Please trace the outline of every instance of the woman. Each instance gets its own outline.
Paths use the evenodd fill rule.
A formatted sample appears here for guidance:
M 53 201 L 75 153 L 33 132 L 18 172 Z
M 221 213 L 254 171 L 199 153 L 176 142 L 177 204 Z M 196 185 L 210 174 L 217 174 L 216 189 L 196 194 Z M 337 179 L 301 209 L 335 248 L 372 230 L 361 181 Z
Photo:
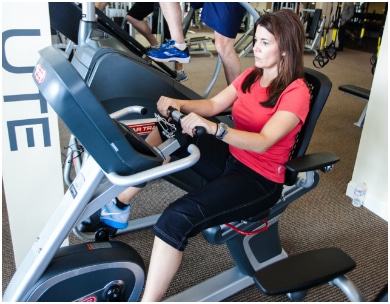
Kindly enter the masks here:
M 228 87 L 211 99 L 199 100 L 179 100 L 166 97 L 161 97 L 157 105 L 159 112 L 167 117 L 169 105 L 187 114 L 181 121 L 183 132 L 193 137 L 193 131 L 196 126 L 203 126 L 209 135 L 196 139 L 201 152 L 201 159 L 193 168 L 210 180 L 207 185 L 180 198 L 168 206 L 153 228 L 155 239 L 144 293 L 142 301 L 159 301 L 163 297 L 179 267 L 189 237 L 193 236 L 206 228 L 233 221 L 248 218 L 252 215 L 269 208 L 277 202 L 281 195 L 284 179 L 284 163 L 287 161 L 297 133 L 305 121 L 309 109 L 310 93 L 304 81 L 303 51 L 305 39 L 303 27 L 297 15 L 289 11 L 278 11 L 261 17 L 255 24 L 253 47 L 256 66 L 245 71 Z M 217 124 L 204 118 L 216 115 L 232 106 L 232 111 L 235 127 L 231 128 L 221 123 Z M 150 139 L 151 144 L 159 141 Z

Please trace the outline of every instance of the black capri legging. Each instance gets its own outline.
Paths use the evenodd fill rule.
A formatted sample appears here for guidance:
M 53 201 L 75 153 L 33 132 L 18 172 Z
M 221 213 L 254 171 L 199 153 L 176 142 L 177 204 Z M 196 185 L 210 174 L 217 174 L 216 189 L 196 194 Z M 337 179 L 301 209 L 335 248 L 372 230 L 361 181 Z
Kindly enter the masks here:
M 205 229 L 214 226 L 251 217 L 256 214 L 273 206 L 281 196 L 283 185 L 267 179 L 241 163 L 229 154 L 228 145 L 210 135 L 205 135 L 195 141 L 201 152 L 200 160 L 191 168 L 210 181 L 203 187 L 193 191 L 176 200 L 165 209 L 152 230 L 155 235 L 176 249 L 183 251 L 188 243 L 188 238 L 194 236 Z

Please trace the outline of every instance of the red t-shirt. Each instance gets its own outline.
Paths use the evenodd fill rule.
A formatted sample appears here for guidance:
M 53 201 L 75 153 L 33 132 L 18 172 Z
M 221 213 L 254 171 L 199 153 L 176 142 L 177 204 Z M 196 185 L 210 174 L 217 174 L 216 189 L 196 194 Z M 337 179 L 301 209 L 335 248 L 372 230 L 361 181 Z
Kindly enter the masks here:
M 232 114 L 236 129 L 252 132 L 260 132 L 263 127 L 276 111 L 288 111 L 293 113 L 299 117 L 300 123 L 287 135 L 263 153 L 259 153 L 243 150 L 230 145 L 230 151 L 233 156 L 241 162 L 268 179 L 278 183 L 284 183 L 285 171 L 284 163 L 288 161 L 291 149 L 295 142 L 296 135 L 299 131 L 304 123 L 310 106 L 310 95 L 309 90 L 303 79 L 298 79 L 292 82 L 284 91 L 273 108 L 268 108 L 264 107 L 259 103 L 268 99 L 267 88 L 261 87 L 258 81 L 252 85 L 250 93 L 244 93 L 241 89 L 242 83 L 246 77 L 254 68 L 250 68 L 243 73 L 233 82 L 233 86 L 236 88 L 238 97 L 232 108 Z

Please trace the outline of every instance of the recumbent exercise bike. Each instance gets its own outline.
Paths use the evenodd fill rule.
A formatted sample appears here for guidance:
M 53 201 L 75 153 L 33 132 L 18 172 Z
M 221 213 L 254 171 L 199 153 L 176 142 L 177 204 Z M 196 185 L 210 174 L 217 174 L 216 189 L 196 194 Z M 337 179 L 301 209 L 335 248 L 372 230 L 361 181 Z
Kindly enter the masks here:
M 159 88 L 156 94 L 167 95 L 176 98 L 198 98 L 197 94 L 152 68 L 123 47 L 109 35 L 93 28 L 85 44 L 77 50 L 71 64 L 55 47 L 48 47 L 40 52 L 41 58 L 34 71 L 34 79 L 42 95 L 90 154 L 68 190 L 57 210 L 38 238 L 11 281 L 3 297 L 3 301 L 104 301 L 109 300 L 136 301 L 141 294 L 145 277 L 142 259 L 131 246 L 118 242 L 93 242 L 59 248 L 72 229 L 129 186 L 161 177 L 169 177 L 172 182 L 179 179 L 176 175 L 189 170 L 199 157 L 199 152 L 195 146 L 188 146 L 189 156 L 160 167 L 164 157 L 150 147 L 130 128 L 110 118 L 101 96 L 107 91 L 124 93 L 123 85 L 106 81 L 104 91 L 99 86 L 99 75 L 107 74 L 107 67 L 116 66 L 156 84 Z M 316 122 L 331 89 L 331 83 L 325 75 L 306 68 L 306 78 L 311 88 L 312 102 L 309 116 L 297 139 L 290 161 L 286 164 L 287 172 L 285 189 L 279 202 L 268 211 L 237 223 L 210 228 L 204 232 L 205 239 L 214 244 L 226 243 L 236 266 L 198 285 L 168 299 L 166 301 L 220 301 L 256 282 L 262 291 L 270 294 L 289 293 L 292 299 L 301 299 L 307 289 L 320 283 L 331 282 L 341 288 L 352 301 L 364 300 L 362 295 L 344 274 L 355 267 L 353 260 L 342 251 L 334 248 L 322 249 L 295 257 L 289 258 L 282 248 L 278 232 L 278 221 L 282 213 L 294 200 L 315 188 L 320 179 L 317 170 L 330 171 L 339 158 L 329 153 L 305 155 Z M 287 268 L 295 264 L 307 275 L 298 282 L 293 279 L 281 286 L 278 280 L 271 282 L 275 274 L 271 267 Z M 135 107 L 134 98 L 129 98 L 128 112 L 137 116 L 144 112 L 143 99 L 140 107 Z M 164 143 L 160 149 L 168 154 L 178 146 L 173 137 L 169 142 Z M 245 235 L 237 232 L 232 226 L 249 233 L 266 227 L 265 232 Z M 143 87 L 136 86 L 134 93 L 144 99 L 158 100 L 153 96 L 146 98 L 138 91 Z M 322 266 L 307 269 L 307 261 Z M 124 100 L 127 96 L 112 96 L 111 100 Z M 200 185 L 195 182 L 187 188 L 196 187 Z M 264 270 L 272 273 L 263 276 Z M 201 184 L 208 181 L 200 180 Z

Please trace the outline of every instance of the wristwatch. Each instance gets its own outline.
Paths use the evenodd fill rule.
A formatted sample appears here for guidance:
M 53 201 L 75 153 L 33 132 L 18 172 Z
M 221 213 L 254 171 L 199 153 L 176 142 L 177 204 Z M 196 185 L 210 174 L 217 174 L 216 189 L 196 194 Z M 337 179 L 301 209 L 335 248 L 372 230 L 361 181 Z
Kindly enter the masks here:
M 216 136 L 217 139 L 222 140 L 224 136 L 228 133 L 228 125 L 224 124 L 226 123 L 220 122 L 219 125 L 219 132 Z

